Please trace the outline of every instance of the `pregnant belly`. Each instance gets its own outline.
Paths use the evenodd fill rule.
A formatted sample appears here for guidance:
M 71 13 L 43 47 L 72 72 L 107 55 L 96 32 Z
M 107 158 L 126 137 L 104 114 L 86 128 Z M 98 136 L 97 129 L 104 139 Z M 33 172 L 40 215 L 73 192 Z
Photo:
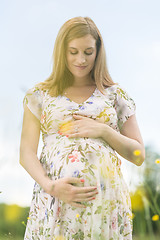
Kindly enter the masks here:
M 88 141 L 84 141 L 79 143 L 78 141 L 71 145 L 65 146 L 67 145 L 55 145 L 52 154 L 47 158 L 47 154 L 44 154 L 44 157 L 41 158 L 41 162 L 46 170 L 48 175 L 50 175 L 52 179 L 55 179 L 65 177 L 72 177 L 83 178 L 85 181 L 84 186 L 94 186 L 101 183 L 108 182 L 108 184 L 114 184 L 117 174 L 119 170 L 118 163 L 119 165 L 119 160 L 115 153 L 113 149 L 108 146 L 103 146 L 103 144 L 98 143 L 94 141 L 88 139 Z M 43 162 L 43 159 L 47 160 Z

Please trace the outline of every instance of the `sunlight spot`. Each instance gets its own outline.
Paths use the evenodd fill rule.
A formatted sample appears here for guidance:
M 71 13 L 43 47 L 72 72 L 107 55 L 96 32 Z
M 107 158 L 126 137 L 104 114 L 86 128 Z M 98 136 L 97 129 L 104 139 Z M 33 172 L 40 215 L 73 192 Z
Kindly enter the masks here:
M 158 221 L 159 219 L 159 215 L 156 215 L 152 216 L 152 221 Z
M 141 152 L 140 150 L 136 150 L 132 153 L 136 156 L 138 156 L 142 153 Z
M 156 159 L 155 162 L 156 164 L 160 164 L 160 158 L 158 159 Z

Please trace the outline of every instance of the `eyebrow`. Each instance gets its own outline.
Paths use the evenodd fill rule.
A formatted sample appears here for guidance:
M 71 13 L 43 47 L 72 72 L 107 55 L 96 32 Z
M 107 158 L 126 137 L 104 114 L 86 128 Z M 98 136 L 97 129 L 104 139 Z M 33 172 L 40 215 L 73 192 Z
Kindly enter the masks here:
M 86 48 L 85 50 L 92 49 L 94 49 L 94 47 L 88 47 L 90 48 Z M 72 49 L 78 49 L 73 47 L 72 47 L 68 47 Z

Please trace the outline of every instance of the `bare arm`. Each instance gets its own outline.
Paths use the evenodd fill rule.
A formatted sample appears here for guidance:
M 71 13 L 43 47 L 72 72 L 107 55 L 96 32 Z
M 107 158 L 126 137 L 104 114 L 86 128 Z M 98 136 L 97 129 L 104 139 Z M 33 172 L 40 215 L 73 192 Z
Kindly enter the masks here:
M 130 116 L 128 120 L 124 123 L 120 133 L 115 130 L 111 127 L 106 124 L 99 121 L 100 120 L 95 120 L 79 115 L 73 115 L 73 117 L 77 120 L 73 122 L 73 125 L 71 129 L 63 132 L 62 135 L 66 135 L 70 138 L 84 137 L 95 138 L 102 138 L 120 155 L 134 164 L 138 166 L 139 166 L 143 163 L 145 156 L 145 150 L 143 142 L 138 125 L 136 119 L 135 115 Z M 75 133 L 75 127 L 78 127 L 78 132 Z M 137 151 L 141 154 L 135 154 L 135 150 L 139 150 Z
M 40 132 L 40 123 L 38 119 L 31 113 L 27 106 L 25 106 L 24 110 L 23 123 L 21 136 L 20 149 L 20 163 L 24 168 L 31 176 L 35 181 L 41 185 L 43 189 L 46 189 L 48 185 L 51 181 L 44 170 L 37 156 L 37 151 L 39 142 Z
M 123 125 L 122 130 L 121 128 L 121 133 L 119 133 L 107 125 L 102 123 L 101 128 L 101 136 L 112 148 L 116 150 L 118 154 L 119 154 L 124 158 L 128 160 L 138 166 L 139 166 L 143 163 L 145 156 L 145 150 L 143 142 L 138 125 L 136 120 L 136 116 L 132 115 Z M 141 154 L 137 156 L 133 154 L 135 150 L 139 150 Z

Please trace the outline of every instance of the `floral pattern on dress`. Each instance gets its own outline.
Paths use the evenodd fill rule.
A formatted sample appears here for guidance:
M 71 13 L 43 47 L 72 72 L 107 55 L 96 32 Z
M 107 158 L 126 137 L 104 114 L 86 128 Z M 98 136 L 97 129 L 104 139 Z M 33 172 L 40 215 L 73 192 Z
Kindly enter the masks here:
M 24 239 L 27 240 L 73 240 L 131 240 L 133 227 L 132 222 L 132 213 L 129 192 L 121 171 L 121 161 L 114 150 L 101 138 L 69 138 L 59 133 L 76 119 L 72 118 L 72 114 L 78 114 L 86 116 L 108 125 L 119 133 L 124 123 L 129 117 L 135 113 L 135 104 L 132 98 L 130 98 L 127 92 L 118 85 L 114 85 L 105 89 L 106 95 L 103 94 L 96 88 L 92 95 L 85 101 L 79 104 L 62 95 L 55 97 L 51 97 L 47 91 L 42 91 L 36 86 L 28 90 L 24 98 L 23 102 L 37 118 L 40 122 L 43 142 L 44 143 L 39 160 L 49 177 L 54 180 L 65 177 L 71 177 L 84 178 L 85 182 L 75 186 L 97 186 L 98 192 L 96 199 L 88 202 L 83 202 L 87 208 L 74 207 L 46 193 L 37 182 L 34 186 L 29 216 L 27 223 Z

